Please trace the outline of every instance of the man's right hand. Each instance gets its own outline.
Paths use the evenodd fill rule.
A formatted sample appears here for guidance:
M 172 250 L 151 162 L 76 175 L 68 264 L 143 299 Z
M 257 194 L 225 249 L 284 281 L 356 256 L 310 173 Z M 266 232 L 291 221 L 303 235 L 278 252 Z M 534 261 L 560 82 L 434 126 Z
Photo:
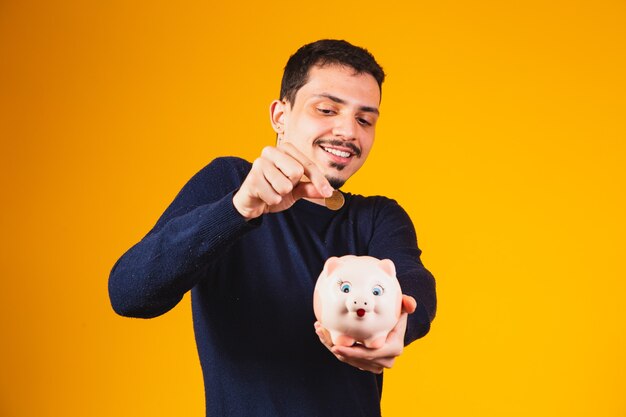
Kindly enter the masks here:
M 269 212 L 278 212 L 288 209 L 300 198 L 323 198 L 332 196 L 333 189 L 324 175 L 314 162 L 309 159 L 290 143 L 284 143 L 276 147 L 267 146 L 263 150 L 261 156 L 254 161 L 250 172 L 233 198 L 233 203 L 238 212 L 248 221 Z M 310 181 L 303 181 L 305 175 Z

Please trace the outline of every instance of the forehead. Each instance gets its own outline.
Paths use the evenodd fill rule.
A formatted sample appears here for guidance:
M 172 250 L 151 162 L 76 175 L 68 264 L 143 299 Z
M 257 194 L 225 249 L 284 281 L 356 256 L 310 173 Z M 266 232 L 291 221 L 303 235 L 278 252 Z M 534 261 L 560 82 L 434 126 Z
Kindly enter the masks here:
M 345 280 L 349 280 L 352 284 L 363 284 L 368 285 L 374 282 L 389 282 L 397 278 L 392 277 L 379 268 L 370 264 L 350 263 L 346 265 L 343 265 L 336 269 L 332 275 L 336 278 L 341 278 Z
M 355 73 L 354 69 L 348 67 L 336 65 L 327 65 L 325 66 L 315 66 L 310 69 L 308 74 L 307 83 L 300 88 L 296 95 L 296 103 L 301 99 L 301 103 L 317 96 L 330 95 L 340 98 L 348 103 L 357 106 L 362 106 L 378 108 L 380 101 L 380 89 L 376 80 L 370 73 Z

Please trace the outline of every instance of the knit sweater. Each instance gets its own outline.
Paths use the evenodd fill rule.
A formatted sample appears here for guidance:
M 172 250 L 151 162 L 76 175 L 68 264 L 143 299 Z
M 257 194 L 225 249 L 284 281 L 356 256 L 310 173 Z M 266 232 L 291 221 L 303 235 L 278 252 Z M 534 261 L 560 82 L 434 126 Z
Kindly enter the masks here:
M 187 291 L 191 290 L 194 330 L 204 378 L 207 416 L 379 416 L 382 391 L 382 376 L 363 371 L 337 360 L 320 342 L 312 326 L 315 320 L 312 305 L 313 287 L 327 257 L 349 254 L 388 258 L 394 262 L 403 292 L 417 299 L 417 311 L 408 318 L 405 345 L 425 335 L 435 314 L 436 302 L 434 278 L 422 265 L 413 226 L 407 214 L 395 201 L 382 197 L 366 197 L 345 193 L 345 206 L 336 212 L 303 199 L 287 210 L 247 221 L 234 208 L 232 198 L 252 166 L 241 158 L 217 158 L 198 173 L 186 184 L 149 233 L 121 257 L 112 269 L 109 281 L 109 293 L 114 311 L 125 316 L 147 318 L 161 315 L 175 306 Z

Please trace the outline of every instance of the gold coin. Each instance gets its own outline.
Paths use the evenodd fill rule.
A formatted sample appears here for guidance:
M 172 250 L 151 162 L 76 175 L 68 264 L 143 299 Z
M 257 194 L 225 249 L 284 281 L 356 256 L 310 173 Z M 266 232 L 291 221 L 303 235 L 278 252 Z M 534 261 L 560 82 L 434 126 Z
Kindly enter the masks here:
M 325 204 L 328 209 L 335 210 L 339 210 L 344 204 L 345 200 L 343 195 L 340 191 L 334 190 L 332 196 L 328 198 L 325 198 Z

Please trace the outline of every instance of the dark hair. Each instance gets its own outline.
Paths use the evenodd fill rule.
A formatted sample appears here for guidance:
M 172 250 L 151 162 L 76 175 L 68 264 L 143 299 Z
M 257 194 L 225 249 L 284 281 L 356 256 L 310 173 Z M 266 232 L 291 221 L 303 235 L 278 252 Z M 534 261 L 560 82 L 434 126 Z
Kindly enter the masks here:
M 309 69 L 315 66 L 338 65 L 352 68 L 358 74 L 367 73 L 373 75 L 382 93 L 382 86 L 385 76 L 383 69 L 376 61 L 372 54 L 365 49 L 351 44 L 344 40 L 323 39 L 303 46 L 294 54 L 290 57 L 285 67 L 281 84 L 280 98 L 285 100 L 293 106 L 297 91 L 308 82 Z

